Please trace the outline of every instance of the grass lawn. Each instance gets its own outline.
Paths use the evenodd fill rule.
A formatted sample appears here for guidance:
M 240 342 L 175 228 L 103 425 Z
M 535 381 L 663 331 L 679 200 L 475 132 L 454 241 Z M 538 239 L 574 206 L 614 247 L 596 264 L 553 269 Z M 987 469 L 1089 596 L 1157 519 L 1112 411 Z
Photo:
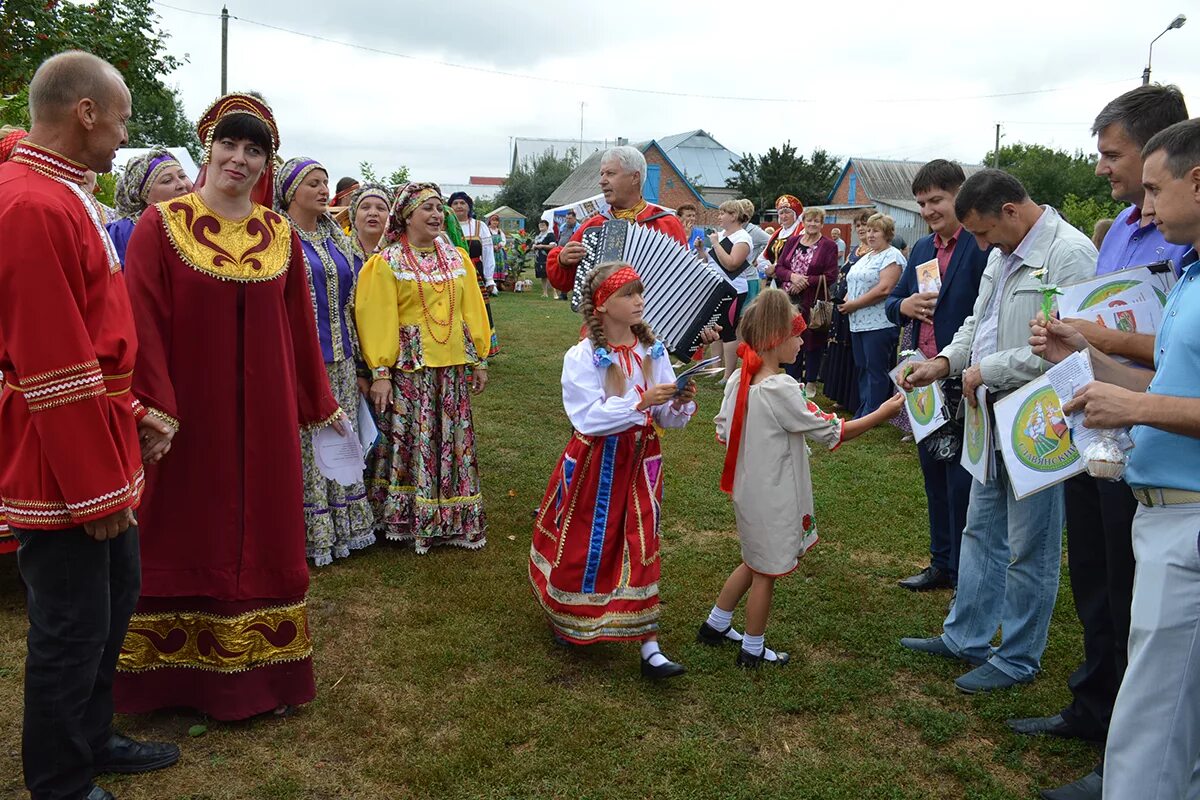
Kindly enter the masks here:
M 120 800 L 383 798 L 1024 798 L 1082 775 L 1094 765 L 1096 751 L 1078 743 L 1020 738 L 1004 727 L 1005 718 L 1056 712 L 1070 699 L 1065 683 L 1083 650 L 1064 572 L 1042 676 L 1032 685 L 987 696 L 961 696 L 950 683 L 966 667 L 901 650 L 898 638 L 939 632 L 948 594 L 909 594 L 894 583 L 928 562 L 925 502 L 915 450 L 889 425 L 831 453 L 815 452 L 813 473 L 821 543 L 777 589 L 767 642 L 794 655 L 789 667 L 750 675 L 734 667 L 734 649 L 711 650 L 692 641 L 726 574 L 739 560 L 731 504 L 717 488 L 723 452 L 714 441 L 711 421 L 721 397 L 715 384 L 701 385 L 700 412 L 690 428 L 666 433 L 662 643 L 690 672 L 661 686 L 640 679 L 634 645 L 600 644 L 576 655 L 554 647 L 525 578 L 533 512 L 569 433 L 558 390 L 562 354 L 575 340 L 580 322 L 566 305 L 534 294 L 504 294 L 494 302 L 504 354 L 494 362 L 490 385 L 475 407 L 490 541 L 483 551 L 439 550 L 423 557 L 385 542 L 314 573 L 309 599 L 318 688 L 316 700 L 292 718 L 209 725 L 205 734 L 189 739 L 188 728 L 206 721 L 191 712 L 117 720 L 132 736 L 178 741 L 183 763 L 163 773 L 101 780 Z M 0 797 L 23 797 L 19 753 L 25 617 L 15 557 L 0 560 Z

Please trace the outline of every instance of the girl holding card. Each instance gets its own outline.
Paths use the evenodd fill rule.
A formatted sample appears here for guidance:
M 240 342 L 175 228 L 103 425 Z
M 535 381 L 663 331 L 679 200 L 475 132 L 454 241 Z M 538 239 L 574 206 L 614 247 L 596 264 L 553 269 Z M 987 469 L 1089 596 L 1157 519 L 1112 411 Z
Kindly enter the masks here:
M 776 579 L 795 571 L 799 558 L 818 541 L 806 438 L 833 449 L 899 413 L 903 406 L 903 395 L 895 395 L 870 414 L 848 422 L 823 411 L 804 395 L 802 386 L 780 367 L 794 362 L 801 351 L 805 322 L 783 290 L 769 289 L 762 292 L 743 314 L 739 352 L 743 364 L 727 385 L 719 414 L 715 420 L 718 438 L 727 448 L 720 489 L 732 495 L 743 561 L 730 574 L 697 637 L 700 642 L 716 646 L 728 641 L 742 641 L 736 661 L 738 666 L 755 669 L 763 664 L 784 665 L 790 658 L 765 646 L 764 636 Z M 747 593 L 745 636 L 739 636 L 732 626 L 733 611 Z
M 641 641 L 641 675 L 655 680 L 684 674 L 685 667 L 668 659 L 658 646 L 660 554 L 659 526 L 662 495 L 662 455 L 656 428 L 683 428 L 696 410 L 694 382 L 678 389 L 666 350 L 643 320 L 643 288 L 638 274 L 626 263 L 610 263 L 596 268 L 586 283 L 580 308 L 585 320 L 586 337 L 566 353 L 562 374 L 564 408 L 575 430 L 552 475 L 535 520 L 528 571 L 533 590 L 548 619 L 556 642 L 567 647 L 605 641 Z

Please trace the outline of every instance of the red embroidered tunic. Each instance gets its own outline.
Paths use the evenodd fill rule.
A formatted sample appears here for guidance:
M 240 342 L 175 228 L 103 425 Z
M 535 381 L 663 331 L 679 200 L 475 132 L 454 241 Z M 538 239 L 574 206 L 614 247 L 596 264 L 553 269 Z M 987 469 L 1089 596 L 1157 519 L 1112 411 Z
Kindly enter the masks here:
M 637 221 L 674 238 L 682 245 L 686 246 L 687 238 L 681 223 L 676 215 L 656 205 L 648 203 L 636 216 Z M 557 246 L 548 253 L 546 269 L 548 279 L 555 288 L 564 292 L 570 292 L 574 287 L 576 269 L 563 267 L 559 263 L 558 258 L 562 248 Z M 604 224 L 615 217 L 610 214 L 595 214 L 579 226 L 571 237 L 570 241 L 580 242 L 586 229 Z M 644 221 L 658 214 L 664 215 L 648 222 Z
M 67 529 L 137 505 L 144 484 L 135 418 L 143 413 L 129 389 L 138 345 L 124 279 L 93 200 L 77 186 L 85 167 L 27 141 L 18 145 L 10 161 L 0 165 L 0 365 L 5 381 L 0 401 L 0 496 L 8 525 L 24 529 Z

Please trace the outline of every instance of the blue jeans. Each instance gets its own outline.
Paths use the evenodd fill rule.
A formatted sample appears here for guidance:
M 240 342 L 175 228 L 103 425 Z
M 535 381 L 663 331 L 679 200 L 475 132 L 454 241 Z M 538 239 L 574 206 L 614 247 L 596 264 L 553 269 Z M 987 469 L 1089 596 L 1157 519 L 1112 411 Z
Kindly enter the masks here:
M 1049 625 L 1058 590 L 1064 519 L 1064 488 L 1058 484 L 1018 502 L 1013 496 L 1002 460 L 997 459 L 997 476 L 987 486 L 973 480 L 966 523 L 961 542 L 957 598 L 946 619 L 942 639 L 950 650 L 961 657 L 983 659 L 1015 680 L 1029 680 L 1040 670 L 1040 658 L 1046 646 Z M 1001 644 L 994 648 L 989 645 L 999 627 L 1004 632 Z
M 896 391 L 887 373 L 894 365 L 899 333 L 898 328 L 891 327 L 883 329 L 850 333 L 855 366 L 858 378 L 860 406 L 855 413 L 855 417 L 861 417 L 874 411 Z

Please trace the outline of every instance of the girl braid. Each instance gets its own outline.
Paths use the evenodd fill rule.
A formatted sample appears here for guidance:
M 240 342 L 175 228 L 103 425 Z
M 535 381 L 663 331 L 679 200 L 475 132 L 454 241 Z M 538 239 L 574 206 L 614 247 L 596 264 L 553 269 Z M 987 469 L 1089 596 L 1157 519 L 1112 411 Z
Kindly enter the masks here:
M 593 297 L 596 290 L 608 276 L 622 265 L 616 264 L 608 264 L 594 269 L 587 278 L 583 288 L 579 311 L 583 315 L 588 337 L 595 349 L 603 348 L 610 351 L 610 346 L 604 333 L 602 324 L 599 318 L 594 312 Z M 626 386 L 624 373 L 620 366 L 615 362 L 606 369 L 604 385 L 607 396 L 620 396 L 624 394 Z

